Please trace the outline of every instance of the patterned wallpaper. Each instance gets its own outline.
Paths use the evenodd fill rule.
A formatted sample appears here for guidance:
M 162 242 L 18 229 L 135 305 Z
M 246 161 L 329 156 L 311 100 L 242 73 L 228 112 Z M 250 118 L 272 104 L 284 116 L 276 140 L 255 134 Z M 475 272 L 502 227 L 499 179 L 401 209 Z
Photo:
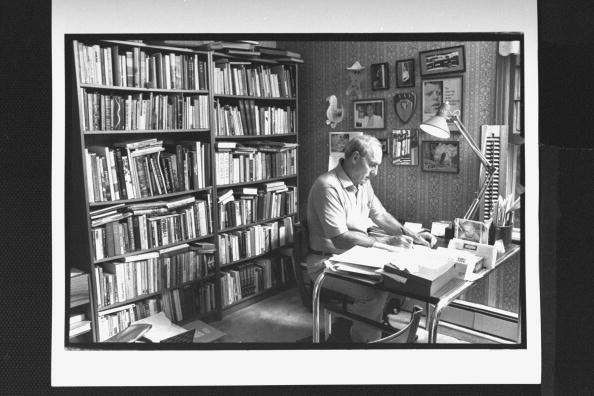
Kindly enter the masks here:
M 299 167 L 300 177 L 300 212 L 305 215 L 307 192 L 317 176 L 327 170 L 329 131 L 353 131 L 352 97 L 348 98 L 345 92 L 351 80 L 346 69 L 358 60 L 365 68 L 361 80 L 361 99 L 385 98 L 385 129 L 367 132 L 379 138 L 388 137 L 393 129 L 418 128 L 421 116 L 420 109 L 421 80 L 418 62 L 418 51 L 461 45 L 465 46 L 466 70 L 463 74 L 463 98 L 462 119 L 469 131 L 480 142 L 480 125 L 494 123 L 494 111 L 496 42 L 434 42 L 412 41 L 407 42 L 353 41 L 291 41 L 277 43 L 279 48 L 286 48 L 301 53 L 304 61 L 299 70 L 299 139 L 301 143 Z M 432 220 L 450 220 L 463 214 L 471 202 L 478 187 L 479 161 L 466 143 L 460 142 L 460 174 L 450 174 L 423 172 L 420 166 L 392 166 L 390 155 L 384 156 L 378 175 L 372 182 L 376 193 L 386 208 L 400 220 L 419 222 L 429 228 Z M 406 125 L 398 119 L 393 106 L 393 95 L 398 92 L 409 92 L 414 89 L 417 96 L 417 106 L 415 114 Z M 415 88 L 396 88 L 395 60 L 415 58 Z M 371 89 L 369 64 L 389 62 L 390 89 L 377 91 Z M 345 119 L 333 129 L 325 123 L 328 103 L 324 100 L 331 94 L 336 95 L 339 103 L 346 111 Z M 420 140 L 436 140 L 429 135 L 420 133 Z M 460 135 L 453 135 L 451 140 L 464 140 Z

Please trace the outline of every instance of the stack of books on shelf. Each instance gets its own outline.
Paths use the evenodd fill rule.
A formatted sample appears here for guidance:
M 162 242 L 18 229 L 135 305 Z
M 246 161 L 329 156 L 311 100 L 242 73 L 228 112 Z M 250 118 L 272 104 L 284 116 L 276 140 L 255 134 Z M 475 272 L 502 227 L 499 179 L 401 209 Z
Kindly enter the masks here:
M 155 201 L 126 205 L 122 204 L 115 208 L 111 207 L 92 212 L 91 217 L 92 246 L 95 260 L 100 260 L 137 251 L 155 248 L 186 241 L 211 234 L 213 225 L 211 211 L 211 195 L 202 193 L 203 199 L 197 199 L 193 196 L 183 197 L 166 201 Z
M 211 281 L 199 284 L 192 284 L 186 285 L 180 288 L 169 289 L 163 292 L 162 297 L 162 301 L 163 311 L 170 320 L 178 322 L 196 315 L 206 314 L 215 310 L 215 285 Z
M 80 42 L 75 42 L 76 54 L 80 72 L 79 77 L 82 84 L 126 87 L 168 89 L 201 90 L 207 89 L 207 62 L 196 54 L 177 54 L 172 52 L 168 53 L 164 51 L 149 53 L 139 47 L 134 47 L 125 49 L 119 45 L 98 44 L 86 45 Z
M 221 273 L 220 282 L 223 307 L 230 305 L 243 299 L 250 296 L 261 293 L 266 290 L 286 284 L 292 281 L 293 277 L 291 268 L 290 257 L 282 256 L 271 258 L 258 258 L 253 261 L 242 264 L 236 268 L 226 270 Z
M 293 221 L 292 217 L 286 217 L 278 221 L 249 226 L 244 229 L 218 234 L 219 258 L 219 264 L 223 265 L 235 262 L 243 259 L 261 255 L 293 242 Z
M 297 143 L 278 142 L 278 144 L 261 144 L 257 142 L 251 142 L 249 146 L 245 145 L 241 145 L 234 142 L 224 142 L 227 144 L 234 144 L 236 148 L 223 147 L 219 145 L 223 142 L 218 142 L 215 154 L 217 184 L 222 185 L 262 180 L 272 178 L 290 176 L 295 175 L 297 171 Z
M 209 128 L 209 121 L 208 96 L 204 95 L 181 96 L 170 94 L 154 94 L 154 92 L 133 94 L 105 94 L 81 90 L 81 94 L 83 102 L 81 118 L 84 131 L 110 131 L 153 130 L 163 129 L 167 130 Z
M 197 242 L 190 244 L 183 244 L 154 252 L 150 252 L 126 257 L 120 261 L 107 262 L 95 266 L 95 276 L 98 306 L 103 307 L 122 302 L 141 296 L 159 292 L 166 288 L 177 287 L 185 283 L 204 279 L 213 275 L 215 271 L 214 254 L 214 244 Z
M 274 47 L 269 47 L 260 45 L 256 47 L 256 50 L 260 52 L 260 56 L 267 59 L 271 59 L 281 63 L 304 63 L 301 54 L 296 52 Z
M 139 141 L 114 143 L 112 147 L 91 145 L 85 148 L 85 162 L 87 173 L 87 190 L 90 202 L 99 202 L 132 199 L 149 197 L 171 193 L 205 188 L 209 182 L 210 164 L 210 144 L 197 141 L 189 142 L 178 142 L 167 151 L 162 141 L 153 139 Z
M 215 100 L 214 111 L 215 109 L 214 129 L 217 136 L 248 136 L 290 134 L 295 133 L 296 127 L 296 123 L 295 110 L 288 106 L 285 107 L 257 105 L 254 100 L 250 100 L 238 99 L 238 105 L 221 104 L 219 100 Z
M 272 66 L 252 64 L 248 62 L 231 62 L 227 60 L 216 61 L 213 71 L 213 91 L 215 95 L 231 95 L 248 96 L 272 98 L 294 98 L 296 90 L 295 84 L 294 67 L 287 65 L 274 65 Z
M 225 191 L 223 200 L 219 195 L 219 229 L 223 229 L 231 227 L 235 227 L 260 221 L 293 214 L 297 212 L 297 187 L 293 186 L 286 186 L 285 181 L 274 182 L 266 183 L 259 188 L 255 187 L 244 187 Z
M 80 313 L 78 314 L 74 314 L 70 316 L 69 321 L 69 337 L 75 337 L 82 334 L 91 331 L 91 321 L 87 319 L 85 313 Z
M 73 307 L 81 305 L 89 302 L 89 274 L 80 270 L 76 268 L 71 268 L 70 275 L 70 306 Z

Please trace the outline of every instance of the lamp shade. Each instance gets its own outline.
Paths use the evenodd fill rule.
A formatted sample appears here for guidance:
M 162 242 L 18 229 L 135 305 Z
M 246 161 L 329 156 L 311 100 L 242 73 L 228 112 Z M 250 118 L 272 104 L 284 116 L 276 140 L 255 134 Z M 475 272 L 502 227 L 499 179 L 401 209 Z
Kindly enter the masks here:
M 425 122 L 420 124 L 420 129 L 429 134 L 438 138 L 450 138 L 450 133 L 449 128 L 447 122 L 447 116 L 449 105 L 446 101 L 440 107 L 436 115 L 432 117 Z

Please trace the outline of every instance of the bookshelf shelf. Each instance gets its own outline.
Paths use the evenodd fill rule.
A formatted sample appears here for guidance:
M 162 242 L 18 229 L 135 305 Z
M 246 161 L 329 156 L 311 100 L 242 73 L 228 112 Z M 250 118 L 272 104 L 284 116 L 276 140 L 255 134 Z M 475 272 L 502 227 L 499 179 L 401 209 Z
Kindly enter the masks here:
M 170 88 L 166 89 L 162 88 L 151 88 L 131 87 L 125 86 L 105 85 L 82 83 L 79 87 L 91 90 L 106 90 L 111 91 L 134 92 L 159 93 L 170 94 L 198 94 L 207 95 L 209 91 L 205 90 L 198 90 L 180 89 Z
M 245 224 L 238 226 L 225 228 L 220 230 L 219 229 L 219 233 L 229 232 L 232 231 L 245 228 L 256 225 L 271 222 L 277 221 L 286 217 L 294 216 L 298 213 L 294 212 L 293 213 L 271 218 L 270 219 L 258 220 L 258 221 Z
M 216 187 L 217 189 L 230 188 L 249 185 L 257 184 L 261 184 L 269 182 L 284 180 L 292 179 L 297 178 L 296 174 L 292 175 L 284 176 L 279 177 L 259 180 L 255 180 L 251 181 L 237 183 L 221 185 L 217 185 Z
M 290 134 L 281 134 L 259 135 L 215 135 L 215 140 L 262 140 L 278 138 L 292 137 L 296 137 L 297 134 L 292 133 Z
M 281 250 L 289 248 L 294 245 L 291 243 L 280 246 L 264 253 L 244 258 L 231 262 L 223 264 L 220 264 L 220 268 L 223 269 L 228 268 L 247 261 L 252 260 L 263 257 L 268 256 Z
M 297 201 L 298 174 L 220 185 L 215 183 L 218 173 L 226 176 L 225 162 L 219 162 L 217 142 L 239 141 L 247 145 L 256 140 L 273 140 L 272 147 L 283 141 L 287 150 L 275 150 L 265 147 L 255 157 L 259 162 L 252 175 L 294 173 L 297 168 L 298 128 L 298 65 L 259 57 L 247 59 L 203 46 L 197 49 L 183 41 L 170 45 L 171 41 L 122 40 L 115 36 L 75 35 L 68 37 L 70 51 L 66 64 L 70 78 L 67 102 L 72 115 L 67 124 L 67 174 L 72 176 L 67 184 L 67 204 L 72 214 L 67 217 L 67 269 L 79 266 L 88 274 L 88 299 L 67 304 L 67 314 L 85 314 L 92 327 L 78 342 L 99 342 L 125 329 L 127 316 L 138 319 L 163 310 L 173 321 L 222 319 L 222 313 L 272 295 L 278 288 L 269 289 L 223 308 L 224 287 L 248 287 L 247 279 L 221 274 L 221 269 L 233 266 L 233 273 L 251 270 L 284 283 L 288 276 L 287 258 L 277 253 L 293 244 L 288 231 L 297 210 L 284 195 L 275 202 L 285 207 L 273 207 L 245 218 L 287 212 L 293 213 L 218 230 L 219 214 L 218 194 L 225 188 L 259 185 L 277 181 L 290 181 L 288 196 Z M 262 232 L 261 243 L 268 252 L 223 265 L 218 264 L 222 245 L 235 236 L 221 235 L 226 232 L 239 234 L 249 226 L 261 226 L 247 232 Z M 104 306 L 106 301 L 116 301 L 118 290 L 129 296 L 130 279 L 146 283 L 158 291 Z M 94 260 L 95 258 L 147 245 L 146 240 L 172 240 L 204 231 L 204 218 L 208 235 Z M 182 279 L 181 274 L 204 274 L 208 268 L 208 275 L 164 289 L 155 279 L 163 270 L 175 281 Z M 221 74 L 222 68 L 245 68 L 245 84 Z M 221 117 L 229 115 L 245 117 L 240 128 L 222 128 Z M 247 261 L 259 258 L 262 266 L 258 271 Z M 247 135 L 227 136 L 215 134 L 236 131 Z M 245 180 L 249 173 L 236 177 L 217 180 Z M 191 318 L 176 312 L 181 309 L 192 313 Z M 273 249 L 277 241 L 287 242 L 284 246 Z M 195 196 L 196 203 L 185 200 L 186 196 Z M 159 200 L 175 202 L 169 208 Z M 171 193 L 143 196 L 166 191 Z
M 164 246 L 162 246 L 131 252 L 121 255 L 109 257 L 94 261 L 93 264 L 100 264 L 104 263 L 118 260 L 122 259 L 126 257 L 133 256 L 146 253 L 153 252 L 169 248 L 188 243 L 190 243 L 212 238 L 215 235 L 211 234 L 200 236 L 200 237 L 182 241 L 177 242 L 172 244 L 168 244 Z
M 90 208 L 115 205 L 123 203 L 126 204 L 146 202 L 157 200 L 166 200 L 166 199 L 184 195 L 192 195 L 203 192 L 208 192 L 212 190 L 212 185 L 204 188 L 189 190 L 160 195 L 157 195 L 149 197 L 121 200 L 109 201 L 93 202 L 89 203 Z

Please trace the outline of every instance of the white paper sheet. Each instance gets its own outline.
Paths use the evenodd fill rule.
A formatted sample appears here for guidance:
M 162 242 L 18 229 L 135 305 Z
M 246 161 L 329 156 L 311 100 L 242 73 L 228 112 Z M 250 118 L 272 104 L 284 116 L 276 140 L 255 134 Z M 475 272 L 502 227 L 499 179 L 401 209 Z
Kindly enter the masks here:
M 159 312 L 159 313 L 137 321 L 133 323 L 140 323 L 151 324 L 152 328 L 146 333 L 145 333 L 144 337 L 154 342 L 159 342 L 164 339 L 168 338 L 187 331 L 188 330 L 171 322 L 163 312 Z

